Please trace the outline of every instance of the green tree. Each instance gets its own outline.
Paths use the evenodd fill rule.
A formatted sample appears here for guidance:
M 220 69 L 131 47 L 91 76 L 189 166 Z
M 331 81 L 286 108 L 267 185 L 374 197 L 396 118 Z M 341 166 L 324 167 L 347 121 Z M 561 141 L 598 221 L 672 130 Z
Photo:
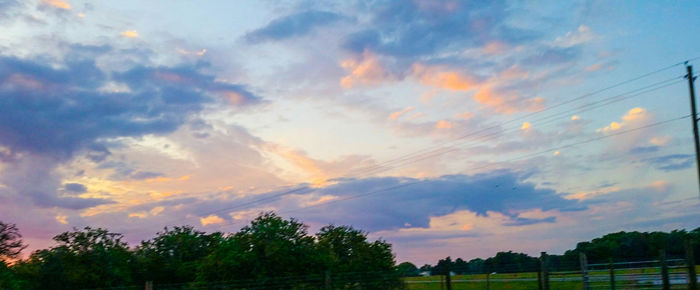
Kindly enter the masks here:
M 140 267 L 138 274 L 138 278 L 139 282 L 151 280 L 155 283 L 177 283 L 190 282 L 195 280 L 198 262 L 215 250 L 223 240 L 222 234 L 218 232 L 210 234 L 195 230 L 190 226 L 183 226 L 170 229 L 166 227 L 163 232 L 158 232 L 153 239 L 146 241 L 142 241 L 140 246 L 135 249 L 135 253 Z
M 418 276 L 419 274 L 419 269 L 413 264 L 409 262 L 404 262 L 402 263 L 401 263 L 397 266 L 397 270 L 398 274 L 402 277 L 407 277 Z
M 431 275 L 446 275 L 451 271 L 450 269 L 454 268 L 454 264 L 449 256 L 444 259 L 439 260 L 437 264 L 431 270 Z
M 314 237 L 307 235 L 307 226 L 293 219 L 285 220 L 270 211 L 260 215 L 237 233 L 228 237 L 201 262 L 197 271 L 197 281 L 202 282 L 216 280 L 224 280 L 244 278 L 258 281 L 262 284 L 256 286 L 265 287 L 266 281 L 280 277 L 315 275 L 321 275 L 323 270 L 315 248 Z
M 23 279 L 28 288 L 39 289 L 67 289 L 101 287 L 118 286 L 124 286 L 132 284 L 132 266 L 134 261 L 133 256 L 126 243 L 122 241 L 122 234 L 111 233 L 104 229 L 87 227 L 82 230 L 76 230 L 58 235 L 53 238 L 59 245 L 50 249 L 35 251 L 28 260 L 20 262 L 14 267 L 19 277 Z
M 322 256 L 327 269 L 334 273 L 358 273 L 353 276 L 352 280 L 358 281 L 363 289 L 383 289 L 401 287 L 401 283 L 395 270 L 395 260 L 390 244 L 381 240 L 369 242 L 366 233 L 348 226 L 338 226 L 330 225 L 322 228 L 316 236 L 318 242 L 317 249 Z

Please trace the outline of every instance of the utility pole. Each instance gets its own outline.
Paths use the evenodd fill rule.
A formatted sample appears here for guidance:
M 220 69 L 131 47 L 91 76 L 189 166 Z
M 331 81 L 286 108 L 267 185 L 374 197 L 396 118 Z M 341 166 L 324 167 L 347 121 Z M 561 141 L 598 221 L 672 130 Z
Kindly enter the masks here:
M 693 127 L 694 137 L 695 150 L 696 154 L 696 163 L 698 171 L 698 178 L 699 190 L 700 188 L 700 138 L 698 134 L 698 119 L 697 115 L 695 98 L 694 87 L 694 80 L 697 79 L 693 76 L 692 67 L 691 65 L 687 65 L 686 61 L 687 69 L 687 73 L 686 77 L 689 83 L 690 98 L 691 104 L 691 115 Z

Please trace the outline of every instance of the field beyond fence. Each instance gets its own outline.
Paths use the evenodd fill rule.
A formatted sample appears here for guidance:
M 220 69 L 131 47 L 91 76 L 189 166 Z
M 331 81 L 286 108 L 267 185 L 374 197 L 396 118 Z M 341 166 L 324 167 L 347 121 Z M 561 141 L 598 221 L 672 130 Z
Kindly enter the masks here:
M 602 264 L 585 264 L 585 257 L 582 257 L 583 265 L 580 270 L 550 272 L 537 270 L 530 272 L 450 275 L 449 280 L 446 275 L 408 277 L 403 280 L 408 289 L 414 290 L 427 289 L 433 290 L 468 289 L 486 289 L 490 290 L 511 289 L 541 289 L 545 290 L 584 289 L 686 289 L 697 290 L 697 279 L 696 274 L 700 267 L 696 266 L 689 267 L 685 259 L 675 259 L 608 263 Z M 695 278 L 695 284 L 692 283 L 691 277 Z

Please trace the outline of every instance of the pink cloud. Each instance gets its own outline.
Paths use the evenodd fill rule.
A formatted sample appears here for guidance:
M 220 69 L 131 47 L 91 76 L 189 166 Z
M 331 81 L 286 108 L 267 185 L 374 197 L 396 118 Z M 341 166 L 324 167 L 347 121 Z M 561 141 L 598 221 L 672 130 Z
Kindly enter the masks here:
M 350 73 L 341 79 L 341 84 L 345 89 L 360 85 L 372 85 L 395 79 L 389 72 L 385 70 L 376 55 L 368 51 L 367 51 L 361 55 L 359 59 L 350 59 L 342 61 L 340 65 Z
M 414 108 L 412 107 L 407 107 L 407 108 L 391 113 L 389 117 L 389 120 L 395 120 L 399 118 L 401 116 L 409 112 L 414 110 Z

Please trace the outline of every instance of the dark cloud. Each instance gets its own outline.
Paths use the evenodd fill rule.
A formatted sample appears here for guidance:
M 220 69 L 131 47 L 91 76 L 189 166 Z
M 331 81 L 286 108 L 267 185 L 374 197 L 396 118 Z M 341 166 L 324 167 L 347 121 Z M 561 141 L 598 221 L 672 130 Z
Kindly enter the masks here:
M 9 153 L 3 153 L 2 159 L 18 163 L 17 156 L 44 156 L 44 163 L 38 165 L 51 170 L 41 170 L 48 175 L 52 174 L 52 168 L 80 153 L 85 154 L 91 161 L 102 162 L 110 155 L 108 139 L 118 137 L 137 137 L 149 134 L 166 134 L 172 132 L 185 123 L 195 114 L 201 111 L 206 104 L 218 101 L 240 106 L 258 103 L 262 100 L 242 85 L 226 83 L 215 80 L 215 76 L 204 73 L 208 66 L 202 63 L 172 67 L 139 65 L 117 72 L 105 72 L 96 65 L 95 59 L 110 53 L 111 48 L 104 46 L 90 46 L 74 45 L 66 55 L 64 62 L 58 64 L 40 57 L 30 60 L 7 56 L 0 56 L 0 138 L 0 146 L 5 147 Z M 73 208 L 78 208 L 107 202 L 99 199 L 76 200 L 49 198 L 60 187 L 60 183 L 37 190 L 27 189 L 27 184 L 13 183 L 17 194 L 28 194 L 38 203 Z M 130 172 L 132 178 L 140 179 L 159 174 Z M 35 181 L 41 182 L 48 179 L 37 177 Z M 12 170 L 12 165 L 3 171 Z M 29 171 L 33 168 L 22 168 Z
M 40 207 L 49 208 L 83 209 L 103 204 L 114 203 L 110 200 L 101 198 L 84 198 L 72 196 L 72 195 L 79 194 L 82 189 L 80 184 L 62 184 L 58 176 L 53 171 L 58 161 L 47 156 L 30 155 L 17 159 L 15 162 L 7 164 L 0 175 L 0 183 L 7 186 L 4 188 L 0 188 L 0 196 L 5 195 L 15 196 L 15 200 L 27 200 Z M 57 189 L 63 189 L 61 194 L 57 194 Z
M 311 32 L 314 28 L 336 22 L 344 18 L 342 15 L 331 12 L 312 10 L 308 10 L 273 20 L 266 26 L 251 32 L 246 35 L 246 40 L 253 42 L 260 42 L 270 40 L 280 40 L 305 35 Z
M 131 174 L 130 175 L 131 179 L 136 179 L 138 180 L 147 179 L 159 177 L 163 177 L 165 175 L 163 174 L 158 172 L 144 171 L 137 171 Z
M 44 198 L 35 199 L 35 204 L 39 206 L 46 207 L 56 207 L 68 209 L 78 210 L 92 207 L 105 204 L 110 204 L 115 202 L 108 199 L 98 198 L 90 198 L 68 197 L 64 197 L 58 198 L 54 196 L 47 194 L 37 192 L 28 194 L 35 196 L 40 196 Z
M 517 212 L 536 209 L 568 211 L 584 209 L 577 202 L 565 199 L 553 190 L 535 188 L 534 184 L 521 181 L 525 178 L 513 172 L 500 171 L 470 176 L 464 175 L 443 176 L 438 178 L 421 180 L 406 178 L 388 177 L 346 181 L 324 189 L 320 193 L 342 196 L 377 191 L 381 189 L 408 183 L 416 183 L 412 185 L 385 192 L 381 192 L 366 198 L 349 200 L 344 202 L 332 203 L 321 208 L 323 213 L 331 212 L 340 217 L 352 216 L 359 223 L 371 230 L 393 229 L 402 227 L 407 223 L 417 227 L 428 227 L 430 217 L 444 215 L 460 210 L 469 210 L 481 216 L 487 216 L 489 212 L 498 212 L 510 217 L 517 223 L 519 216 Z M 545 219 L 539 222 L 550 221 Z
M 497 171 L 486 174 L 468 175 L 452 175 L 426 179 L 420 179 L 396 177 L 380 177 L 360 179 L 344 179 L 336 180 L 336 184 L 322 188 L 314 188 L 302 185 L 291 194 L 281 191 L 242 197 L 227 201 L 215 200 L 208 198 L 196 201 L 191 198 L 185 201 L 169 200 L 168 204 L 185 204 L 172 214 L 182 216 L 194 213 L 197 216 L 205 216 L 214 213 L 230 221 L 229 212 L 262 209 L 272 206 L 276 207 L 282 215 L 293 216 L 312 223 L 325 224 L 347 224 L 371 231 L 378 231 L 404 228 L 407 224 L 413 227 L 429 227 L 430 217 L 446 215 L 461 210 L 468 210 L 480 216 L 488 216 L 490 212 L 500 213 L 510 218 L 506 225 L 519 226 L 545 222 L 550 223 L 555 222 L 554 216 L 537 219 L 520 217 L 520 212 L 538 209 L 542 210 L 577 211 L 587 208 L 576 201 L 563 198 L 561 194 L 549 189 L 536 188 L 534 184 L 523 181 L 525 176 L 509 171 Z M 341 200 L 317 206 L 306 207 L 326 194 L 335 196 Z M 166 206 L 165 201 L 143 207 Z
M 503 1 L 460 1 L 450 2 L 428 1 L 378 1 L 373 4 L 367 5 L 367 12 L 371 18 L 370 28 L 358 31 L 348 36 L 344 44 L 344 48 L 352 52 L 361 53 L 366 50 L 370 50 L 382 54 L 400 57 L 419 57 L 456 49 L 460 51 L 469 47 L 479 46 L 495 40 L 511 44 L 516 44 L 538 37 L 534 32 L 526 31 L 509 26 L 506 22 L 507 16 L 507 4 Z
M 64 189 L 69 192 L 76 194 L 79 194 L 87 192 L 87 188 L 85 185 L 77 183 L 68 183 L 64 184 Z
M 658 152 L 660 148 L 660 146 L 639 146 L 632 148 L 630 151 L 631 154 L 638 154 L 651 153 Z
M 100 169 L 113 169 L 113 174 L 109 178 L 113 180 L 141 180 L 159 177 L 163 177 L 165 176 L 162 172 L 145 171 L 139 170 L 135 168 L 131 165 L 127 163 L 119 161 L 114 161 L 110 160 L 101 163 L 98 167 Z
M 666 172 L 680 170 L 685 169 L 690 167 L 694 164 L 695 160 L 694 156 L 689 154 L 672 154 L 668 155 L 647 159 L 647 163 L 648 162 L 658 169 Z
M 0 57 L 0 132 L 0 144 L 7 146 L 14 152 L 23 152 L 52 155 L 64 159 L 71 157 L 78 150 L 93 146 L 94 151 L 105 153 L 105 149 L 95 145 L 98 139 L 103 138 L 160 134 L 172 132 L 187 120 L 188 116 L 202 109 L 204 104 L 210 102 L 217 96 L 227 97 L 227 94 L 235 94 L 237 103 L 241 105 L 258 102 L 259 98 L 246 90 L 243 86 L 216 82 L 213 76 L 202 74 L 197 66 L 183 66 L 174 68 L 140 66 L 111 76 L 101 71 L 92 60 L 76 60 L 67 62 L 64 68 L 57 69 L 41 63 L 9 57 Z M 103 88 L 114 82 L 121 83 L 128 88 L 123 91 L 109 91 Z
M 507 226 L 522 226 L 535 224 L 540 223 L 554 223 L 555 221 L 555 217 L 548 217 L 540 219 L 518 217 L 514 218 L 510 221 L 505 223 L 504 225 Z

